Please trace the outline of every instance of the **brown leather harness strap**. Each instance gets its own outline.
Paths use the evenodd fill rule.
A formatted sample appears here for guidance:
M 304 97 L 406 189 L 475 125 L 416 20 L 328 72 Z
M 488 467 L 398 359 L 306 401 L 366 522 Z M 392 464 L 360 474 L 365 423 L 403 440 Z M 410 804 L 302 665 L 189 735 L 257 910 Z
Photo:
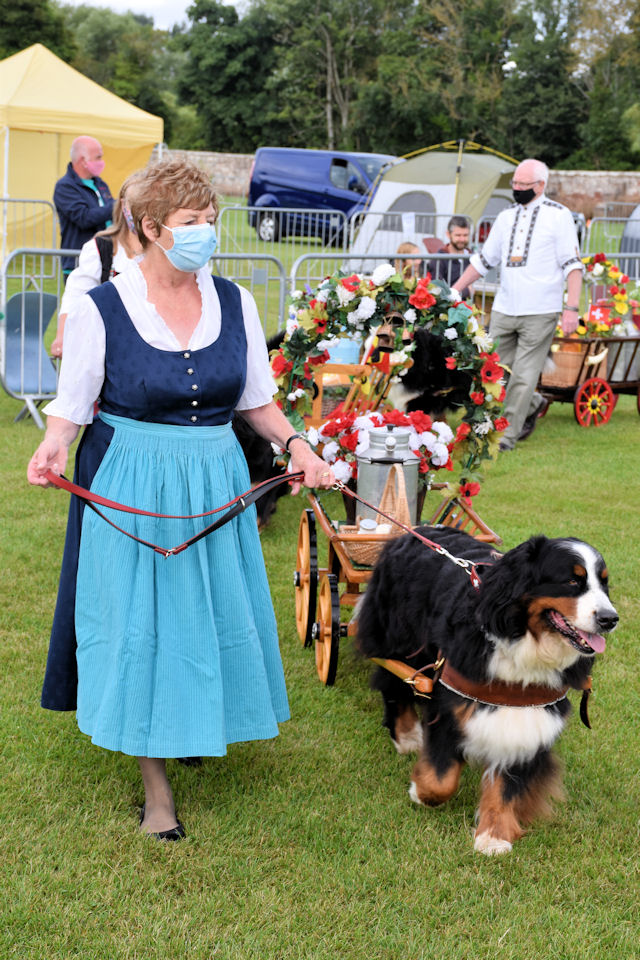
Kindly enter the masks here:
M 569 687 L 555 688 L 543 685 L 532 684 L 524 686 L 520 683 L 512 683 L 496 680 L 486 683 L 475 682 L 462 675 L 446 661 L 438 681 L 451 691 L 464 697 L 486 705 L 523 707 L 532 706 L 545 706 L 554 704 L 565 698 Z

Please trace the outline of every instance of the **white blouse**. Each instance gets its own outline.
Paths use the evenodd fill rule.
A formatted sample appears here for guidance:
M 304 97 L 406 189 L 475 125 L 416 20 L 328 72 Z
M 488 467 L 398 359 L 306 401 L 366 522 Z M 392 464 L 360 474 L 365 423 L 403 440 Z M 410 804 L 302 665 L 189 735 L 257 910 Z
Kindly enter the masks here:
M 102 271 L 102 263 L 96 241 L 94 237 L 83 245 L 79 257 L 77 267 L 69 274 L 60 305 L 59 314 L 67 315 L 78 298 L 101 283 Z M 118 244 L 113 258 L 112 267 L 116 274 L 123 272 L 132 262 L 123 246 Z
M 100 395 L 105 373 L 105 330 L 101 315 L 92 299 L 85 294 L 73 302 L 65 324 L 62 360 L 57 397 L 45 406 L 43 412 L 81 425 L 93 422 L 93 405 Z M 244 392 L 236 406 L 238 410 L 252 409 L 269 403 L 277 391 L 271 372 L 265 339 L 254 298 L 247 290 L 239 286 L 247 343 L 247 374 Z M 147 299 L 146 281 L 138 264 L 130 260 L 130 265 L 112 281 L 139 335 L 155 349 L 177 351 L 183 348 L 156 309 Z M 202 300 L 202 315 L 188 343 L 188 350 L 199 350 L 217 341 L 221 328 L 221 310 L 218 296 L 209 269 L 205 266 L 197 272 L 196 277 Z

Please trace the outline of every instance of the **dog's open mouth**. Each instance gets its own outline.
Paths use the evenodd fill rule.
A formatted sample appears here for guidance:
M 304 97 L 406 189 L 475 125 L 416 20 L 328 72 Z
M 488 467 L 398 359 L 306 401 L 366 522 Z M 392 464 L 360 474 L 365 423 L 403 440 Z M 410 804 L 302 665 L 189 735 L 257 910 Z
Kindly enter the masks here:
M 606 644 L 605 638 L 598 634 L 589 633 L 573 626 L 556 610 L 548 610 L 547 613 L 548 620 L 553 628 L 567 639 L 571 645 L 585 655 L 591 655 L 604 652 Z

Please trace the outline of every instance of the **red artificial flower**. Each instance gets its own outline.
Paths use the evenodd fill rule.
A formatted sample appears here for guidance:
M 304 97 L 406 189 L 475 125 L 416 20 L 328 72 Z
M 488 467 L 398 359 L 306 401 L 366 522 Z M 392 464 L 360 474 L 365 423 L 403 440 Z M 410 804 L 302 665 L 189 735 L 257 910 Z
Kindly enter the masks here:
M 623 274 L 619 279 L 622 284 L 625 284 L 629 282 L 629 276 L 625 274 Z
M 413 451 L 416 455 L 420 457 L 419 469 L 419 473 L 424 475 L 430 471 L 430 463 L 428 458 L 424 456 L 420 456 L 418 451 Z
M 340 440 L 341 446 L 345 448 L 351 452 L 355 452 L 356 448 L 358 444 L 358 433 L 356 432 L 346 433 Z
M 469 434 L 471 430 L 470 424 L 466 422 L 463 422 L 458 425 L 456 432 L 456 441 L 461 441 L 465 439 Z
M 615 295 L 619 293 L 619 288 L 615 285 L 611 285 L 613 286 L 609 287 L 609 292 L 611 296 Z
M 588 272 L 592 272 L 594 267 L 593 266 L 592 264 L 587 264 L 586 268 Z
M 355 274 L 354 274 L 346 278 L 342 278 L 340 282 L 348 291 L 355 293 L 359 287 L 361 282 L 360 278 Z
M 499 381 L 502 375 L 502 369 L 499 365 L 487 360 L 481 369 L 481 378 L 483 383 L 490 382 L 495 382 Z
M 593 262 L 596 263 L 606 262 L 606 257 L 604 253 L 597 253 L 593 258 Z
M 498 402 L 503 402 L 506 395 L 506 389 L 503 385 L 500 393 L 497 398 L 496 398 Z
M 481 406 L 485 401 L 485 396 L 484 392 L 480 391 L 470 392 L 470 397 L 476 405 Z
M 488 352 L 484 351 L 479 353 L 479 357 L 484 360 L 492 363 L 497 364 L 500 362 L 500 358 L 499 354 L 495 351 L 491 353 L 486 353 Z
M 470 503 L 471 498 L 479 493 L 480 489 L 480 484 L 476 482 L 468 482 L 461 485 L 460 490 L 460 494 L 466 501 Z
M 408 414 L 408 417 L 412 426 L 413 426 L 417 433 L 423 433 L 432 429 L 432 418 L 427 414 L 422 411 L 414 411 Z
M 509 422 L 506 418 L 501 416 L 494 421 L 494 429 L 499 432 L 503 432 L 509 424 Z
M 293 363 L 286 358 L 280 350 L 273 359 L 271 365 L 272 371 L 275 377 L 277 378 L 289 372 L 293 369 Z
M 397 426 L 409 426 L 411 422 L 408 417 L 398 409 L 393 409 L 384 412 L 383 416 L 385 424 L 389 424 Z
M 329 358 L 329 352 L 324 349 L 323 353 L 315 356 L 308 356 L 308 362 L 311 366 L 315 366 L 323 364 L 327 362 Z
M 448 370 L 456 369 L 457 365 L 457 359 L 454 357 L 446 357 L 445 360 L 445 365 Z
M 432 306 L 436 303 L 436 299 L 428 290 L 428 285 L 429 281 L 425 278 L 420 278 L 413 293 L 409 298 L 409 304 L 420 310 L 425 310 Z

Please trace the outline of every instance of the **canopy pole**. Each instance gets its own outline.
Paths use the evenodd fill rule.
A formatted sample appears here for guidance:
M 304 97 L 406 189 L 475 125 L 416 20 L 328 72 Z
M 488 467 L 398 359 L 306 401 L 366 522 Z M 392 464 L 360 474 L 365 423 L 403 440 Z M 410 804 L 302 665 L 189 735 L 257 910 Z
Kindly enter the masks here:
M 459 184 L 462 163 L 462 159 L 465 142 L 464 140 L 460 140 L 458 144 L 458 153 L 456 169 L 455 187 L 453 209 L 454 214 L 457 213 L 457 207 Z

